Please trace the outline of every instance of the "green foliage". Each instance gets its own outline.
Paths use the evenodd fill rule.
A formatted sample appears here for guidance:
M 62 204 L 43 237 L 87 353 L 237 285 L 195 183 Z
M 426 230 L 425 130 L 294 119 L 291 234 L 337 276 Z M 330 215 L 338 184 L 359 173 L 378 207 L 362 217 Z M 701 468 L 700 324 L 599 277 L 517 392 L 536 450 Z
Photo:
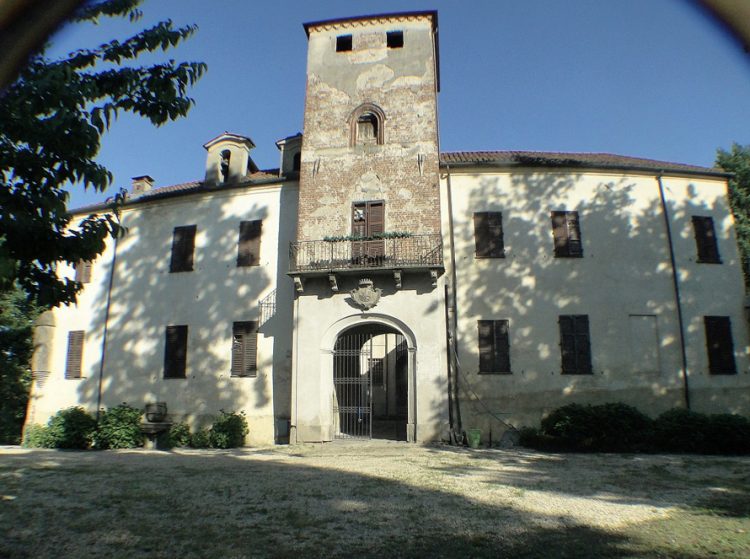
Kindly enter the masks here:
M 746 285 L 750 287 L 750 146 L 741 146 L 734 143 L 729 151 L 721 149 L 717 150 L 716 165 L 724 170 L 736 174 L 729 181 L 729 199 L 735 220 L 735 228 L 742 261 Z
M 30 362 L 32 351 L 32 329 L 34 321 L 39 313 L 38 309 L 28 301 L 22 291 L 15 287 L 11 290 L 0 294 L 0 444 L 19 444 L 25 416 L 31 379 Z
M 244 445 L 245 437 L 248 432 L 248 424 L 244 412 L 234 412 L 228 413 L 222 410 L 219 416 L 212 426 L 209 432 L 209 443 L 212 448 L 218 448 L 222 449 L 240 447 Z
M 125 403 L 101 412 L 95 439 L 95 448 L 102 449 L 135 448 L 143 446 L 143 435 L 140 427 L 142 411 Z
M 36 424 L 26 426 L 23 439 L 23 446 L 27 448 L 54 448 L 54 443 L 51 438 L 49 430 L 47 427 Z
M 660 415 L 656 420 L 652 420 L 634 408 L 620 403 L 610 403 L 598 406 L 571 404 L 557 409 L 541 421 L 541 429 L 523 428 L 520 433 L 520 444 L 526 447 L 552 451 L 607 452 L 677 452 L 711 454 L 750 454 L 750 420 L 741 416 L 729 414 L 707 415 L 684 409 L 672 409 Z
M 186 447 L 191 446 L 191 436 L 189 428 L 187 424 L 183 422 L 173 424 L 169 430 L 159 435 L 158 440 L 158 447 L 163 449 L 179 447 Z
M 596 406 L 572 404 L 558 408 L 542 421 L 542 434 L 552 438 L 564 448 L 579 451 L 598 451 L 613 452 L 630 451 L 642 446 L 642 433 L 650 429 L 651 419 L 632 407 L 621 403 L 608 403 Z
M 654 449 L 676 452 L 714 454 L 750 454 L 750 420 L 744 417 L 730 414 L 707 415 L 683 409 L 673 409 L 662 414 L 654 421 L 653 444 Z
M 71 184 L 100 191 L 106 190 L 112 182 L 112 173 L 95 161 L 103 135 L 120 113 L 131 113 L 144 117 L 157 126 L 186 115 L 194 101 L 186 94 L 207 68 L 203 63 L 166 61 L 148 66 L 139 66 L 134 62 L 141 54 L 171 49 L 196 31 L 196 26 L 173 28 L 172 21 L 163 21 L 122 41 L 114 40 L 94 48 L 78 50 L 61 59 L 51 60 L 42 52 L 32 57 L 15 82 L 9 85 L 0 97 L 0 261 L 0 290 L 9 290 L 15 281 L 29 297 L 45 308 L 74 301 L 81 285 L 70 278 L 57 278 L 56 267 L 59 262 L 74 264 L 79 260 L 92 260 L 104 250 L 106 236 L 120 233 L 115 207 L 101 215 L 91 214 L 72 228 L 66 205 L 68 196 L 65 188 Z M 129 17 L 132 23 L 140 17 L 139 0 L 105 0 L 85 4 L 73 18 L 80 23 L 97 23 L 101 17 Z M 120 193 L 114 201 L 123 201 Z
M 339 236 L 326 236 L 322 239 L 327 242 L 359 241 L 367 241 L 384 239 L 403 238 L 408 238 L 414 236 L 408 232 L 393 231 L 395 232 L 389 232 L 377 233 L 370 236 L 347 235 Z
M 203 449 L 210 447 L 210 434 L 209 429 L 200 429 L 191 435 L 190 441 L 190 445 L 192 448 Z
M 49 446 L 54 448 L 71 449 L 86 449 L 91 447 L 96 428 L 96 420 L 81 407 L 72 407 L 59 411 L 49 420 L 47 428 L 49 439 Z

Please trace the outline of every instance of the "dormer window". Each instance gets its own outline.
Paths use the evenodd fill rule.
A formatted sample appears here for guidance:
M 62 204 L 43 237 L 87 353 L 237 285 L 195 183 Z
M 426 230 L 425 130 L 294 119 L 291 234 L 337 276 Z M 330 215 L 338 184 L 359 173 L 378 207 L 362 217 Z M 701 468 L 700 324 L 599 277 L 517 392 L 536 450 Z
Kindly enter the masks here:
M 404 44 L 404 40 L 403 31 L 392 31 L 387 33 L 387 48 L 402 48 Z
M 353 45 L 352 38 L 352 34 L 342 35 L 336 37 L 336 52 L 347 52 L 352 51 Z
M 223 150 L 221 153 L 220 170 L 220 174 L 223 182 L 227 182 L 229 177 L 230 162 L 231 156 L 231 152 L 228 150 Z
M 365 103 L 353 111 L 349 118 L 350 126 L 350 146 L 365 145 L 382 145 L 384 142 L 384 131 L 383 129 L 385 118 L 383 111 L 378 106 L 371 103 Z

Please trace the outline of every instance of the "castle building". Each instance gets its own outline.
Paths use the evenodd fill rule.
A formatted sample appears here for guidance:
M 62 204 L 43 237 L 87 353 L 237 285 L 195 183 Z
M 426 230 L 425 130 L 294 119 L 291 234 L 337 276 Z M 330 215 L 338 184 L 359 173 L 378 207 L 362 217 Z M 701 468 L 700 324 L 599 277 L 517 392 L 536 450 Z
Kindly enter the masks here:
M 149 176 L 134 177 L 131 195 L 120 214 L 128 234 L 110 242 L 98 260 L 60 271 L 86 284 L 76 304 L 45 313 L 38 323 L 28 424 L 43 423 L 59 409 L 79 404 L 93 411 L 126 402 L 139 408 L 150 402 L 166 402 L 172 419 L 203 426 L 221 410 L 245 412 L 250 426 L 249 443 L 328 441 L 338 438 L 384 438 L 411 441 L 438 441 L 467 428 L 481 428 L 486 442 L 499 440 L 508 429 L 537 424 L 546 413 L 566 403 L 626 402 L 651 415 L 680 406 L 706 412 L 750 413 L 750 365 L 741 268 L 727 195 L 727 175 L 714 169 L 607 154 L 487 151 L 440 153 L 437 104 L 439 81 L 437 13 L 426 11 L 319 21 L 304 25 L 309 40 L 304 132 L 278 141 L 280 169 L 260 171 L 250 155 L 255 143 L 248 137 L 226 132 L 208 142 L 204 180 L 157 188 Z M 84 216 L 105 206 L 81 209 Z

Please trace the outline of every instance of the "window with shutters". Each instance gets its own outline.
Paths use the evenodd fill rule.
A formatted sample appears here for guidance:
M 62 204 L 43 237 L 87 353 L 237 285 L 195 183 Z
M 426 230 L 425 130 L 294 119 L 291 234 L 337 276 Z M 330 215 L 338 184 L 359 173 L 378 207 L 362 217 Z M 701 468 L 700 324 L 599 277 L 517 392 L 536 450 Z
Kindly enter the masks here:
M 256 220 L 252 221 L 244 221 L 240 222 L 237 261 L 237 267 L 254 266 L 260 265 L 260 251 L 262 220 Z
M 582 257 L 583 255 L 579 218 L 577 211 L 553 211 L 551 214 L 554 242 L 554 253 L 555 257 Z
M 475 258 L 505 258 L 502 221 L 502 212 L 475 212 L 473 215 L 475 243 Z
M 78 331 L 68 331 L 68 344 L 66 360 L 65 379 L 78 379 L 82 378 L 82 358 L 83 346 L 85 335 L 85 331 L 80 330 Z
M 178 272 L 193 271 L 196 225 L 180 226 L 174 228 L 170 266 L 170 273 Z
M 588 315 L 565 315 L 559 317 L 560 341 L 563 374 L 593 374 L 591 359 L 589 325 Z
M 372 239 L 372 237 L 384 233 L 384 200 L 377 201 L 355 202 L 352 206 L 352 237 L 365 239 L 363 241 L 352 241 L 352 256 L 353 260 L 380 258 L 384 255 L 385 247 L 383 239 Z
M 692 216 L 692 221 L 697 248 L 698 257 L 696 262 L 703 263 L 714 263 L 719 264 L 721 263 L 713 221 L 713 217 L 697 216 Z
M 244 322 L 233 322 L 233 329 L 231 363 L 231 377 L 253 377 L 257 376 L 257 340 L 258 326 L 256 321 L 246 321 Z
M 350 146 L 365 145 L 382 145 L 384 142 L 384 133 L 385 113 L 379 106 L 368 102 L 357 107 L 349 116 L 350 132 Z
M 174 325 L 166 327 L 165 338 L 164 378 L 186 378 L 186 363 L 187 349 L 188 325 Z
M 478 320 L 478 327 L 479 353 L 479 373 L 511 373 L 509 345 L 509 320 Z
M 75 264 L 75 281 L 82 283 L 88 283 L 91 281 L 92 265 L 93 265 L 92 261 L 80 260 Z
M 735 360 L 730 318 L 725 316 L 704 316 L 704 322 L 710 374 L 735 374 L 737 373 Z

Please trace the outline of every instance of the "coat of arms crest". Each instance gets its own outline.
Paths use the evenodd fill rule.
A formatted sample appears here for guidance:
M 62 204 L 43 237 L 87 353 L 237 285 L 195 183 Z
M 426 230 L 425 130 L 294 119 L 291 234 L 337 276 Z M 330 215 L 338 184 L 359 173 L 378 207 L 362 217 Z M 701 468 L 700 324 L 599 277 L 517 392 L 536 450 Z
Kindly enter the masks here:
M 364 278 L 359 281 L 359 287 L 350 291 L 350 294 L 355 303 L 357 304 L 365 310 L 373 308 L 379 301 L 382 291 L 380 288 L 374 288 L 373 280 Z

